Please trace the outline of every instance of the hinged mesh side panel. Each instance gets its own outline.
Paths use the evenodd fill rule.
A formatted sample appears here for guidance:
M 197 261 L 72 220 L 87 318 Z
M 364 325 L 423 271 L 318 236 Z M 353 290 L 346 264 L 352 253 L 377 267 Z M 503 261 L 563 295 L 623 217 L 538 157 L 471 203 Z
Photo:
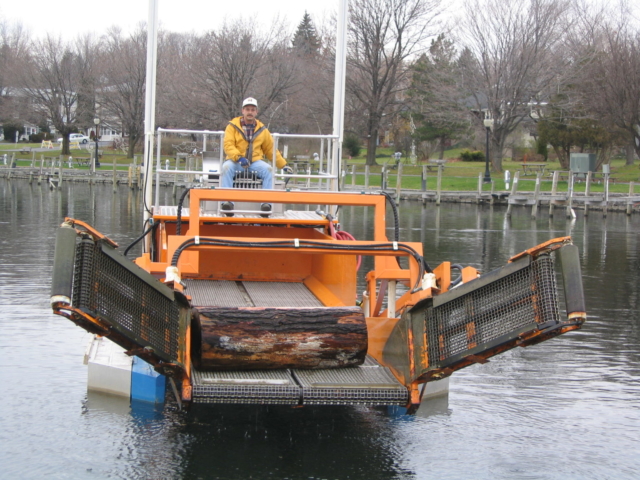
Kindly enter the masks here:
M 489 347 L 494 346 L 503 340 L 515 337 L 529 327 L 555 325 L 561 321 L 557 305 L 557 293 L 553 261 L 550 256 L 540 257 L 524 268 L 444 304 L 426 309 L 424 313 L 428 346 L 429 369 L 446 366 L 453 357 L 458 359 L 466 353 L 472 354 L 482 346 Z
M 174 361 L 178 354 L 179 318 L 179 305 L 152 286 L 144 279 L 125 267 L 103 252 L 99 243 L 83 239 L 77 250 L 73 291 L 73 306 L 104 320 L 133 342 L 143 347 L 149 346 L 153 348 L 157 355 L 166 361 Z

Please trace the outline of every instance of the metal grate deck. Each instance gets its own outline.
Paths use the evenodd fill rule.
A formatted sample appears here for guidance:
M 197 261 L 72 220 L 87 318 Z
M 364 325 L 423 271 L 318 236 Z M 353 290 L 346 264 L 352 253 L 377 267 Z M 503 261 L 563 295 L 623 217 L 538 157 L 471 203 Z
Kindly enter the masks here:
M 399 383 L 387 368 L 381 366 L 369 356 L 361 367 L 339 369 L 313 370 L 230 371 L 207 372 L 192 370 L 193 385 L 192 398 L 194 403 L 212 403 L 310 405 L 406 405 L 408 398 L 408 390 Z
M 194 370 L 192 372 L 193 387 L 192 392 L 192 399 L 193 403 L 246 404 L 272 404 L 297 405 L 300 401 L 300 389 L 291 376 L 288 370 L 256 371 L 223 371 L 215 372 Z
M 245 307 L 249 306 L 262 307 L 290 307 L 294 308 L 307 307 L 322 307 L 322 304 L 304 284 L 287 282 L 242 282 L 186 279 L 182 282 L 186 285 L 186 294 L 191 296 L 193 306 L 197 307 L 210 306 L 233 307 Z

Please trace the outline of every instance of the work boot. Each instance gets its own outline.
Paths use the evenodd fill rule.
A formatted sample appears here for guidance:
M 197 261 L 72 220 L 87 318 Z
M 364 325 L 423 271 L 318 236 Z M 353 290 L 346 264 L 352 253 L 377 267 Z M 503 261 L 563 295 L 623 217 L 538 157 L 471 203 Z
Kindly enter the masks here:
M 261 214 L 260 215 L 260 216 L 266 218 L 270 216 L 272 212 L 272 205 L 268 203 L 262 203 L 260 209 L 262 212 L 266 212 Z
M 231 212 L 234 208 L 234 203 L 230 201 L 226 201 L 221 204 L 221 209 L 226 216 L 229 217 L 235 216 L 233 212 Z

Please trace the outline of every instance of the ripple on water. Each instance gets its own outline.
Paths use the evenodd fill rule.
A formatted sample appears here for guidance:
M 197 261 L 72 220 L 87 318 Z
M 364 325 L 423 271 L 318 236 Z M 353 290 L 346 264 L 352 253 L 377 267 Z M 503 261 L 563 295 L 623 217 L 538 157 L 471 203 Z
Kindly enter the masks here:
M 294 410 L 287 407 L 199 406 L 187 414 L 178 412 L 171 399 L 161 411 L 85 390 L 87 370 L 81 361 L 90 336 L 63 318 L 50 313 L 48 298 L 55 229 L 66 214 L 86 221 L 124 245 L 138 236 L 142 222 L 138 208 L 141 200 L 124 187 L 114 196 L 110 186 L 73 185 L 54 192 L 22 182 L 0 182 L 0 378 L 4 387 L 0 392 L 0 478 L 107 479 L 289 478 L 294 479 L 586 479 L 597 478 L 636 479 L 637 471 L 636 453 L 640 434 L 640 334 L 637 320 L 639 272 L 638 267 L 640 218 L 610 213 L 603 222 L 593 216 L 586 222 L 580 213 L 572 227 L 559 216 L 532 221 L 527 209 L 514 209 L 511 221 L 505 220 L 503 208 L 486 209 L 467 205 L 422 206 L 403 202 L 400 209 L 403 232 L 412 241 L 423 242 L 429 263 L 451 260 L 488 271 L 503 264 L 510 256 L 542 241 L 571 232 L 581 252 L 590 319 L 581 330 L 536 346 L 516 350 L 453 374 L 449 396 L 428 402 L 415 417 L 399 416 L 391 409 L 312 407 Z M 343 228 L 361 239 L 372 220 L 344 208 L 341 220 Z

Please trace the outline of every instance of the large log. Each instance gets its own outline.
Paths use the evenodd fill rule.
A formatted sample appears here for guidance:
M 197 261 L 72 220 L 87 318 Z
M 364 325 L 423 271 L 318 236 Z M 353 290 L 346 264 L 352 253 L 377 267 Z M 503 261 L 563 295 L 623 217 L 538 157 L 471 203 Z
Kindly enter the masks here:
M 365 318 L 360 308 L 354 307 L 287 308 L 244 307 L 231 308 L 221 307 L 203 307 L 194 310 L 194 320 L 192 328 L 192 355 L 195 366 L 204 370 L 234 370 L 300 368 L 306 369 L 347 367 L 361 365 L 364 361 L 367 349 L 367 334 Z

